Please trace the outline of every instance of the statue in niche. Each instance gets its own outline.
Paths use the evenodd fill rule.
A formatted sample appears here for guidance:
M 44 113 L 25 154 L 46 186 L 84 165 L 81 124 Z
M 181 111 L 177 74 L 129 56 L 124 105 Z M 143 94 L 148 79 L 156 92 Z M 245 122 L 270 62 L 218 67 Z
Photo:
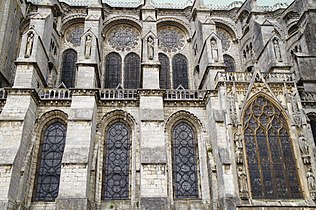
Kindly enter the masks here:
M 28 58 L 31 56 L 32 52 L 33 45 L 34 39 L 34 34 L 32 31 L 28 33 L 27 38 L 25 53 L 25 56 L 23 57 Z
M 309 164 L 310 162 L 310 158 L 309 147 L 307 142 L 304 136 L 305 135 L 300 134 L 299 138 L 298 139 L 299 147 L 302 154 L 302 156 L 304 164 Z
M 85 49 L 84 54 L 86 59 L 90 59 L 91 57 L 92 43 L 92 39 L 91 35 L 88 34 L 86 37 L 85 42 Z
M 240 133 L 235 133 L 235 144 L 237 149 L 242 149 L 243 148 L 242 143 L 241 137 Z
M 154 40 L 150 35 L 147 40 L 147 50 L 148 58 L 149 60 L 153 60 L 154 56 Z
M 273 42 L 273 46 L 275 58 L 280 62 L 282 61 L 281 51 L 280 48 L 278 39 L 274 39 Z
M 238 174 L 239 190 L 240 192 L 245 193 L 247 192 L 247 177 L 241 165 L 240 167 L 239 165 L 238 170 Z
M 218 54 L 218 50 L 217 41 L 215 39 L 211 39 L 211 53 L 212 59 L 216 62 L 218 62 L 219 59 Z
M 306 173 L 308 187 L 310 191 L 315 191 L 316 189 L 315 178 L 312 172 L 312 168 L 310 167 L 308 170 L 307 175 Z

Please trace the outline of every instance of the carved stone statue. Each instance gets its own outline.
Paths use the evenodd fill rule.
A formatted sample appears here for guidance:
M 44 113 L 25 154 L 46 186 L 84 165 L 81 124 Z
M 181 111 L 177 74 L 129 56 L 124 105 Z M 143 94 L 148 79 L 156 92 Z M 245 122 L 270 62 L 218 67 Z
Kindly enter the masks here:
M 91 35 L 88 34 L 86 37 L 85 42 L 85 49 L 84 54 L 86 59 L 90 59 L 91 57 L 92 43 L 92 39 Z
M 235 137 L 234 135 L 235 138 L 235 142 L 236 148 L 241 149 L 243 148 L 242 143 L 242 141 L 240 133 L 235 133 Z
M 307 142 L 304 136 L 305 135 L 300 134 L 299 138 L 298 139 L 299 147 L 302 154 L 302 156 L 304 164 L 309 164 L 310 162 L 310 158 L 309 147 Z
M 212 59 L 216 62 L 218 62 L 219 59 L 218 54 L 218 50 L 217 41 L 215 39 L 211 39 L 211 53 Z
M 27 38 L 25 53 L 25 56 L 23 57 L 28 58 L 31 56 L 33 47 L 34 38 L 34 34 L 32 31 L 28 33 Z
M 273 45 L 275 57 L 280 63 L 282 61 L 281 50 L 280 51 L 279 41 L 276 39 L 274 39 L 273 41 Z
M 308 170 L 307 175 L 306 173 L 308 187 L 310 191 L 315 191 L 316 189 L 315 178 L 312 172 L 311 166 Z
M 240 192 L 244 192 L 243 193 L 248 191 L 247 186 L 247 177 L 241 165 L 239 168 L 238 166 L 238 174 L 239 190 Z
M 149 60 L 153 60 L 154 56 L 154 40 L 150 35 L 147 40 L 147 50 L 148 58 Z
M 236 156 L 236 163 L 238 164 L 242 164 L 243 162 L 243 156 L 242 149 L 240 148 L 236 148 L 235 152 Z

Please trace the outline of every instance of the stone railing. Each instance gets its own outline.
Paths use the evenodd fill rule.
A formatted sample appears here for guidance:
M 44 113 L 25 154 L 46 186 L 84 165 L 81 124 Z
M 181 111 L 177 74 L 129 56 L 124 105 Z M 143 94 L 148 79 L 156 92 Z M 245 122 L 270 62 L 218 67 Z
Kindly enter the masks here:
M 0 88 L 0 100 L 5 100 L 7 98 L 7 94 L 5 90 L 6 89 Z
M 165 97 L 163 98 L 167 101 L 180 100 L 202 100 L 205 98 L 206 92 L 207 91 L 201 90 L 186 90 L 180 89 L 182 90 L 166 90 Z
M 68 89 L 41 89 L 37 91 L 39 96 L 41 100 L 70 100 L 71 98 L 71 91 Z
M 100 99 L 103 100 L 137 100 L 138 94 L 136 89 L 103 89 L 99 91 L 100 95 Z
M 215 78 L 215 83 L 217 84 L 220 82 L 243 82 L 248 83 L 252 80 L 253 76 L 253 73 L 249 72 L 218 72 Z M 268 74 L 262 74 L 263 77 L 267 83 L 293 83 L 295 78 L 293 74 L 291 73 L 272 73 Z M 259 76 L 256 80 L 260 80 Z
M 316 92 L 300 92 L 300 97 L 302 102 L 309 103 L 316 103 Z

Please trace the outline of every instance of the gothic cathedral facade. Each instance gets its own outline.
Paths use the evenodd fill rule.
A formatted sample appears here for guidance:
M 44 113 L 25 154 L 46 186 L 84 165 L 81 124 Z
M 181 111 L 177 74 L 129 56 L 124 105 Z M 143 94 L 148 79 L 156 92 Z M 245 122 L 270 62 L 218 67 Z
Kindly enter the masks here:
M 0 209 L 65 210 L 83 210 L 124 209 L 143 210 L 257 210 L 291 210 L 316 209 L 316 0 L 294 0 L 292 4 L 278 3 L 272 6 L 259 6 L 256 0 L 237 1 L 225 6 L 209 5 L 201 0 L 189 1 L 183 4 L 175 2 L 163 3 L 153 0 L 128 1 L 90 0 L 0 0 L 0 145 Z

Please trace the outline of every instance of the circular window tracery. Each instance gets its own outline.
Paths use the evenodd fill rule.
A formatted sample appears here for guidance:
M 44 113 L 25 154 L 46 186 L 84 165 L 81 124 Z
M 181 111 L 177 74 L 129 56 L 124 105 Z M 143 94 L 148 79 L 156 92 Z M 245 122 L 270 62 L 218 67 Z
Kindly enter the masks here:
M 216 31 L 219 38 L 221 39 L 223 52 L 229 51 L 227 50 L 230 48 L 232 41 L 231 35 L 224 29 L 220 28 L 216 28 Z
M 76 24 L 69 27 L 66 32 L 66 38 L 67 42 L 68 42 L 74 45 L 75 47 L 80 46 L 81 38 L 81 37 L 83 34 L 84 30 L 84 26 L 81 24 Z
M 136 47 L 138 45 L 139 37 L 139 32 L 133 27 L 129 25 L 125 24 L 121 24 L 114 27 L 108 33 L 108 43 L 110 46 L 118 51 L 129 51 Z
M 158 30 L 159 48 L 165 52 L 177 52 L 181 50 L 184 47 L 185 43 L 185 33 L 180 29 L 176 27 L 172 26 L 163 26 Z

